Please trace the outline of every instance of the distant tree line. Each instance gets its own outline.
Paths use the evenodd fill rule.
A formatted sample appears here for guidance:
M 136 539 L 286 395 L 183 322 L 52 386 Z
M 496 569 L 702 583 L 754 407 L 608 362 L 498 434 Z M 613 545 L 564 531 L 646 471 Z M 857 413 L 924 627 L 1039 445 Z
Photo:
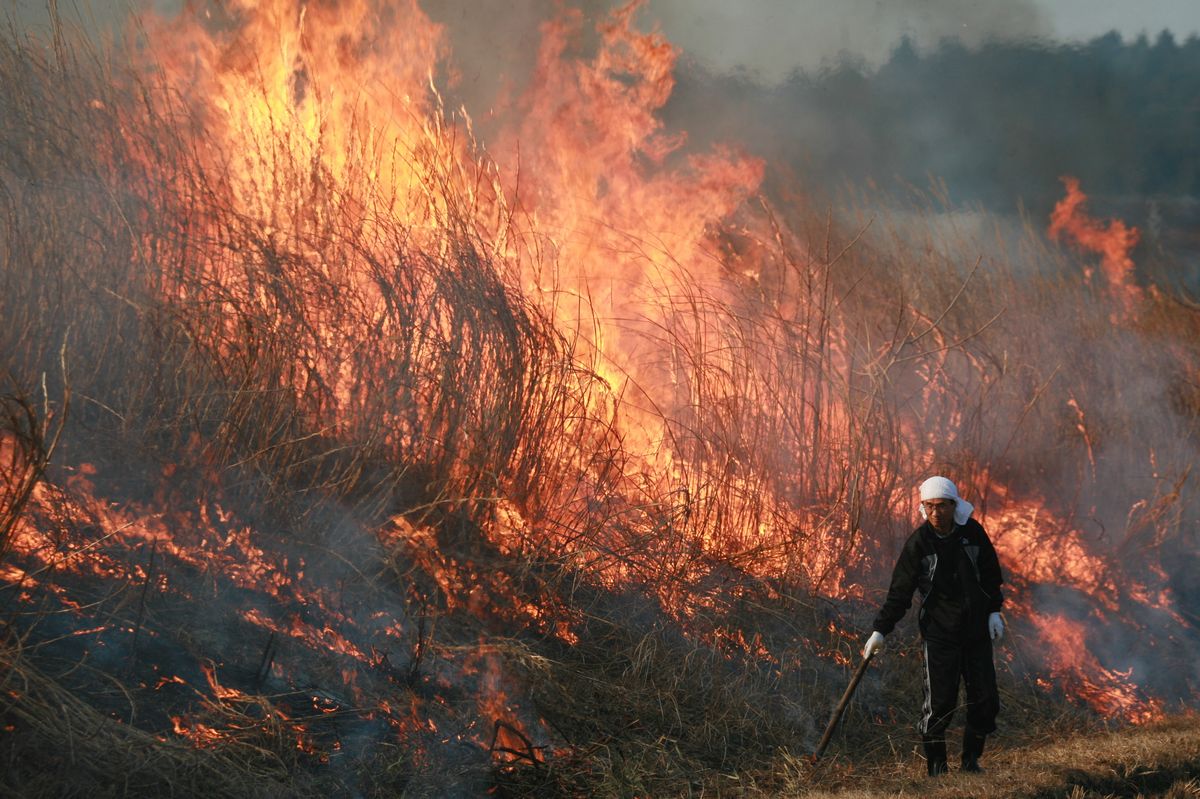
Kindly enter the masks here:
M 1200 196 L 1200 39 L 1192 37 L 1181 44 L 1166 30 L 1152 43 L 1144 36 L 1126 43 L 1116 31 L 1077 46 L 1031 43 L 994 43 L 971 49 L 951 40 L 924 54 L 902 39 L 887 63 L 875 69 L 848 60 L 815 74 L 797 73 L 778 86 L 763 86 L 746 75 L 712 75 L 691 64 L 680 69 L 678 88 L 666 112 L 669 124 L 688 130 L 693 142 L 734 139 L 776 162 L 790 165 L 801 177 L 828 186 L 871 181 L 889 187 L 900 181 L 926 188 L 931 176 L 945 181 L 953 201 L 976 202 L 1000 210 L 1011 210 L 1019 201 L 1040 213 L 1062 194 L 1059 175 L 1075 174 L 1088 192 L 1114 198 Z

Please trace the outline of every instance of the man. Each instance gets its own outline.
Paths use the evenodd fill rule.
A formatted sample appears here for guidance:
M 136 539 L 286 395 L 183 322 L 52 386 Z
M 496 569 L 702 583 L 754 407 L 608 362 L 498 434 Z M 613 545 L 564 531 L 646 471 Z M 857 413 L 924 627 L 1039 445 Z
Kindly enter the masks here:
M 924 645 L 924 706 L 920 724 L 929 776 L 937 776 L 947 771 L 945 732 L 957 707 L 960 678 L 966 687 L 966 718 L 960 763 L 963 771 L 977 772 L 986 736 L 994 731 L 999 705 L 991 643 L 1003 635 L 1001 584 L 1003 580 L 997 555 L 983 527 L 971 517 L 974 507 L 960 497 L 953 481 L 936 475 L 920 486 L 920 512 L 925 521 L 907 540 L 895 566 L 887 597 L 873 624 L 873 631 L 862 652 L 865 658 L 882 648 L 885 636 L 891 632 L 911 604 L 914 590 L 920 590 L 919 627 Z

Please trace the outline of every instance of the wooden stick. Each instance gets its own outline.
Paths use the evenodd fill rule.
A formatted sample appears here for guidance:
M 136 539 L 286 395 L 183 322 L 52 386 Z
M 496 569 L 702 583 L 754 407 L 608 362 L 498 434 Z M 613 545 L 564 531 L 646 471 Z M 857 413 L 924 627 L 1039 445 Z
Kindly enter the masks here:
M 840 701 L 834 710 L 832 715 L 813 757 L 814 762 L 822 756 L 844 711 L 863 676 L 875 652 L 873 650 L 870 655 L 864 658 L 855 671 Z

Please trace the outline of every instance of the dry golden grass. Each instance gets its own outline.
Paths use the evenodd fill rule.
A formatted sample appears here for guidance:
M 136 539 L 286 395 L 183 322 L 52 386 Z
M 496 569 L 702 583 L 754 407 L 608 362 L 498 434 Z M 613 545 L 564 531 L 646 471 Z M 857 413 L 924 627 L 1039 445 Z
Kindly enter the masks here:
M 812 772 L 808 786 L 798 780 L 779 794 L 826 799 L 871 799 L 894 796 L 921 796 L 933 799 L 956 799 L 962 797 L 995 797 L 999 799 L 1097 799 L 1165 796 L 1191 799 L 1200 795 L 1200 719 L 1191 713 L 1151 725 L 1091 734 L 1070 735 L 1060 740 L 1050 739 L 1012 748 L 1005 747 L 1002 735 L 992 742 L 982 761 L 986 773 L 979 775 L 957 773 L 951 742 L 951 773 L 934 781 L 924 776 L 924 761 L 916 757 L 884 767 L 856 769 L 855 777 L 845 777 L 844 765 L 833 761 Z

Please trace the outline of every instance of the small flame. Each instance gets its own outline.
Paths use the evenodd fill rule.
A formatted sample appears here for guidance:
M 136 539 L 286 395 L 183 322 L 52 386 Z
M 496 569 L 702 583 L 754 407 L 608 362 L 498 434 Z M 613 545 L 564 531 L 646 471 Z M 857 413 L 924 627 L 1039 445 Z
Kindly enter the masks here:
M 1042 615 L 1035 613 L 1031 617 L 1043 642 L 1047 645 L 1052 675 L 1065 685 L 1069 691 L 1082 698 L 1095 709 L 1107 717 L 1122 717 L 1140 725 L 1162 718 L 1165 709 L 1161 700 L 1143 697 L 1131 681 L 1132 669 L 1123 672 L 1105 668 L 1088 648 L 1087 628 L 1080 622 L 1059 614 Z
M 1101 267 L 1109 289 L 1124 305 L 1126 313 L 1141 299 L 1142 294 L 1133 277 L 1134 263 L 1130 254 L 1141 237 L 1137 228 L 1127 226 L 1122 220 L 1111 220 L 1106 224 L 1093 219 L 1083 210 L 1088 198 L 1080 188 L 1080 180 L 1065 175 L 1062 179 L 1067 191 L 1066 196 L 1057 203 L 1051 214 L 1049 234 L 1054 240 L 1066 235 L 1084 249 L 1102 255 Z

